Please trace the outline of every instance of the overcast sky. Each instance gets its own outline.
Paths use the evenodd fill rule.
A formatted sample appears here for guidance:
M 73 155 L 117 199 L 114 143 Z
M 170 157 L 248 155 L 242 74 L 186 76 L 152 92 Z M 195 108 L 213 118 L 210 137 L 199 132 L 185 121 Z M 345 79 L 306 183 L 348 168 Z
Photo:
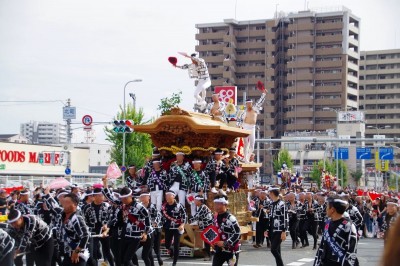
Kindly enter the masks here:
M 195 24 L 201 23 L 220 22 L 229 18 L 235 18 L 235 4 L 237 20 L 265 19 L 274 17 L 275 10 L 286 12 L 295 12 L 303 10 L 307 2 L 300 0 L 208 0 L 197 1 L 185 0 L 134 1 L 70 0 L 66 1 L 50 0 L 0 0 L 0 101 L 56 101 L 45 103 L 14 103 L 0 102 L 0 134 L 19 133 L 20 123 L 35 120 L 62 123 L 62 103 L 56 100 L 65 101 L 71 97 L 72 105 L 77 107 L 77 123 L 86 114 L 92 115 L 95 122 L 110 121 L 123 101 L 123 87 L 127 81 L 138 78 L 144 79 L 142 83 L 131 83 L 127 87 L 127 102 L 131 100 L 128 93 L 133 92 L 137 97 L 137 106 L 143 107 L 147 117 L 155 116 L 160 99 L 182 90 L 185 103 L 181 106 L 191 110 L 193 103 L 193 82 L 188 77 L 187 72 L 173 68 L 167 61 L 168 56 L 178 56 L 178 62 L 186 61 L 177 55 L 177 51 L 194 52 L 196 43 L 195 38 L 196 31 Z M 400 33 L 399 24 L 400 4 L 398 0 L 309 0 L 308 4 L 309 8 L 345 6 L 361 19 L 360 50 L 394 49 L 400 47 Z M 94 126 L 97 136 L 96 142 L 104 143 L 103 126 Z M 83 142 L 83 129 L 76 129 L 74 133 L 74 142 Z

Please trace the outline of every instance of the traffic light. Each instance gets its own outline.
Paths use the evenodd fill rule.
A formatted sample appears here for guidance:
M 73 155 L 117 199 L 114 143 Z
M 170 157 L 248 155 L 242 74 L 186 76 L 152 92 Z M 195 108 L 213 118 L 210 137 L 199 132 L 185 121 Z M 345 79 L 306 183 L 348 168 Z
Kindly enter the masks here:
M 38 155 L 38 163 L 43 164 L 44 162 L 44 154 L 40 152 Z
M 113 124 L 114 124 L 113 132 L 114 131 L 116 133 L 131 133 L 134 131 L 128 126 L 132 126 L 134 124 L 132 120 L 115 120 Z

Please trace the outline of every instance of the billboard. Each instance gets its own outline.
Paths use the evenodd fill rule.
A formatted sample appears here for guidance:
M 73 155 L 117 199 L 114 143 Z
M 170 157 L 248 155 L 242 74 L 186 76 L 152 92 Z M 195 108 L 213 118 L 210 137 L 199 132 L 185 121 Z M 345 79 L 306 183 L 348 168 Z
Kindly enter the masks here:
M 358 111 L 339 111 L 338 114 L 338 121 L 341 122 L 355 122 L 359 121 L 362 122 L 365 120 L 364 117 L 364 112 Z
M 215 89 L 215 93 L 218 93 L 219 95 L 219 101 L 227 103 L 229 103 L 232 98 L 232 102 L 235 105 L 237 105 L 237 87 L 235 86 L 216 86 Z

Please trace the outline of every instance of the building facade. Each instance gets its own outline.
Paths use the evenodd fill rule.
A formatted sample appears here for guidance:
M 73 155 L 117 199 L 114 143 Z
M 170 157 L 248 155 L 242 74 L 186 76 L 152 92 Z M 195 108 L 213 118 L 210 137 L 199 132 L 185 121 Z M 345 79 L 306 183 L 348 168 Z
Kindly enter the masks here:
M 31 122 L 21 124 L 20 129 L 20 134 L 27 138 L 31 144 L 42 144 L 47 145 L 58 144 L 62 144 L 67 143 L 67 138 L 66 125 L 63 124 L 46 122 L 30 121 Z
M 245 21 L 225 20 L 221 23 L 196 24 L 198 31 L 195 38 L 198 42 L 196 50 L 207 63 L 213 86 L 233 85 L 238 87 L 238 104 L 243 103 L 244 97 L 256 100 L 260 94 L 256 87 L 257 81 L 263 81 L 268 91 L 264 108 L 256 123 L 260 126 L 260 138 L 280 138 L 287 132 L 305 131 L 318 132 L 336 127 L 336 110 L 358 110 L 359 34 L 359 19 L 345 7 L 327 12 L 306 11 L 280 15 L 273 19 Z M 261 161 L 264 165 L 272 160 L 271 153 L 263 149 L 269 145 L 261 145 Z M 270 167 L 262 169 L 267 175 L 271 175 Z M 213 92 L 209 91 L 208 96 Z

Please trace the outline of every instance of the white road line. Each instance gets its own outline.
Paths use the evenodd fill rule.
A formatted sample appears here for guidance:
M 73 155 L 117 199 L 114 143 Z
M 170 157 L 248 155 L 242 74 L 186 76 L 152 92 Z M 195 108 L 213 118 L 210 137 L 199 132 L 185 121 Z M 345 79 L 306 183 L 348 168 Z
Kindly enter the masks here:
M 178 260 L 177 264 L 180 265 L 211 265 L 211 262 L 199 262 L 187 261 L 183 261 L 179 262 Z M 242 266 L 274 266 L 272 265 L 267 265 L 263 264 L 261 265 L 257 265 L 241 264 L 240 261 L 240 257 L 239 259 L 239 264 Z M 172 261 L 165 261 L 164 259 L 164 265 L 172 265 Z M 143 262 L 143 260 L 139 260 L 139 262 Z
M 300 259 L 297 261 L 302 262 L 311 262 L 315 260 L 314 258 L 302 258 L 304 259 Z
M 285 265 L 292 266 L 300 266 L 306 264 L 302 262 L 293 262 Z

